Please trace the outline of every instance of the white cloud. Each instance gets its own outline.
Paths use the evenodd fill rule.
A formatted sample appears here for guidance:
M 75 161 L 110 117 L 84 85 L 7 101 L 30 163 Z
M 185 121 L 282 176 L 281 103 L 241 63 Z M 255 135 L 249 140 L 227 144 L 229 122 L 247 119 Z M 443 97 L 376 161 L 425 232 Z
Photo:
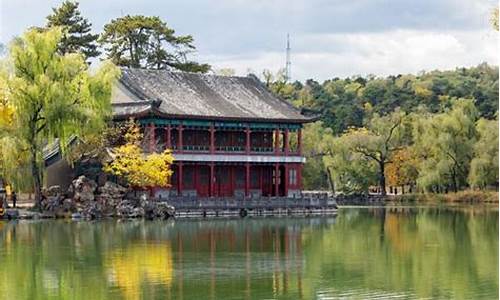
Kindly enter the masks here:
M 462 66 L 471 66 L 486 62 L 498 65 L 498 34 L 492 30 L 460 31 L 444 31 L 393 30 L 383 32 L 367 33 L 319 34 L 294 37 L 296 46 L 292 51 L 292 78 L 301 80 L 312 78 L 318 80 L 355 75 L 365 75 L 369 74 L 384 75 L 406 73 L 416 73 L 423 70 L 446 69 L 452 69 Z M 248 69 L 258 72 L 264 69 L 278 70 L 284 66 L 285 54 L 284 50 L 279 52 L 258 53 L 252 56 L 200 55 L 200 59 L 207 61 L 217 68 L 226 67 L 234 68 L 238 74 L 245 75 Z

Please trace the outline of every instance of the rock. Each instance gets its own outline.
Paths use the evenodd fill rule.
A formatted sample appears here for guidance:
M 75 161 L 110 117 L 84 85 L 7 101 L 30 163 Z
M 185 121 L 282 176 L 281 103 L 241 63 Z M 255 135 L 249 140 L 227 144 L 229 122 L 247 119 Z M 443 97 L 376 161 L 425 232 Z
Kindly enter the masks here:
M 47 197 L 44 199 L 42 199 L 41 206 L 43 211 L 52 212 L 54 212 L 60 208 L 61 204 L 61 199 L 58 197 Z
M 75 204 L 72 199 L 67 198 L 62 201 L 62 207 L 63 211 L 68 212 L 72 212 L 76 210 Z
M 97 186 L 94 180 L 89 179 L 82 175 L 73 181 L 68 191 L 71 194 L 73 194 L 73 199 L 76 201 L 84 202 L 95 201 L 95 193 Z
M 50 186 L 50 187 L 46 189 L 45 194 L 48 197 L 53 197 L 58 196 L 60 195 L 62 191 L 60 186 L 58 185 L 53 185 L 55 186 Z
M 144 208 L 144 217 L 148 219 L 152 219 L 156 218 L 165 219 L 174 216 L 175 210 L 172 206 L 168 205 L 168 203 L 164 202 L 157 202 L 149 201 L 147 202 L 142 204 Z
M 124 187 L 115 183 L 108 181 L 103 185 L 103 186 L 98 188 L 99 193 L 109 195 L 114 198 L 119 198 L 119 197 L 123 198 L 127 191 L 128 190 Z
M 71 216 L 72 219 L 81 219 L 82 217 L 82 215 L 81 214 L 77 212 L 78 213 L 73 213 Z
M 175 208 L 167 203 L 168 202 L 160 202 L 157 204 L 158 210 L 157 216 L 158 215 L 160 216 L 158 217 L 165 219 L 171 217 L 173 217 L 175 214 Z
M 138 207 L 133 209 L 131 217 L 136 218 L 145 216 L 144 215 L 144 209 L 142 207 Z

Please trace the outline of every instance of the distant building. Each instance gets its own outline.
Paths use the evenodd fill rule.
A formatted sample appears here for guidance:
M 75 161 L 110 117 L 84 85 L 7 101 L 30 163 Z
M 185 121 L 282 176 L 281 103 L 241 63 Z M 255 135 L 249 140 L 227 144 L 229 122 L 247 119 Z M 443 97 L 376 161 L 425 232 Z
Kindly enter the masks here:
M 173 149 L 174 160 L 173 172 L 170 189 L 154 188 L 153 192 L 157 197 L 176 196 L 223 197 L 251 197 L 270 196 L 291 197 L 298 196 L 302 188 L 302 167 L 305 159 L 302 155 L 302 126 L 314 119 L 304 115 L 290 104 L 272 95 L 258 79 L 251 77 L 220 76 L 159 70 L 130 69 L 124 68 L 112 97 L 113 116 L 115 123 L 133 118 L 141 124 L 148 147 L 144 150 L 151 152 L 161 151 L 167 148 Z

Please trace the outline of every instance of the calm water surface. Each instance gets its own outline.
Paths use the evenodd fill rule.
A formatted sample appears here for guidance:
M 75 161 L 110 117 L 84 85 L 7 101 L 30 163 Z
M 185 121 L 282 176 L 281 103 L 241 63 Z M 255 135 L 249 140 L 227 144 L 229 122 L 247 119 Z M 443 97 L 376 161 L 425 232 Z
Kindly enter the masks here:
M 125 221 L 76 222 L 70 221 L 0 222 L 0 299 L 326 299 L 421 298 L 498 299 L 498 211 L 496 207 L 473 206 L 468 207 L 343 208 L 336 218 L 265 218 L 227 220 Z

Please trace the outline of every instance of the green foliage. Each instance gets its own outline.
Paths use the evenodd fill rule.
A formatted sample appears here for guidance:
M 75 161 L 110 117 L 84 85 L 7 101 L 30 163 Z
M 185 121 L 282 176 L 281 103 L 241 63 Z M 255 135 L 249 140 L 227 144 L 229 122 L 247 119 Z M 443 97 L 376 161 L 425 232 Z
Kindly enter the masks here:
M 187 60 L 187 55 L 195 50 L 192 35 L 176 36 L 174 30 L 169 27 L 158 17 L 150 17 L 138 15 L 134 16 L 127 15 L 127 16 L 115 19 L 104 26 L 104 31 L 100 37 L 99 41 L 105 48 L 107 56 L 115 65 L 138 68 L 161 69 L 176 69 L 184 71 L 206 73 L 211 67 L 207 64 L 201 64 Z
M 371 76 L 365 77 L 335 78 L 319 83 L 313 80 L 308 80 L 303 84 L 299 82 L 291 83 L 286 83 L 280 72 L 275 76 L 267 70 L 264 75 L 264 80 L 270 90 L 299 107 L 319 113 L 325 127 L 330 127 L 335 135 L 341 134 L 350 127 L 361 127 L 375 113 L 386 115 L 398 108 L 406 113 L 425 111 L 439 113 L 448 110 L 457 99 L 462 98 L 474 99 L 474 104 L 478 110 L 480 116 L 489 119 L 494 119 L 498 110 L 498 67 L 481 64 L 476 67 L 466 68 L 460 68 L 450 71 L 435 71 L 422 73 L 417 76 L 413 75 L 405 75 L 389 76 L 385 78 Z
M 488 177 L 489 186 L 496 181 L 491 172 L 486 170 L 487 162 L 494 157 L 492 148 L 488 158 L 476 159 L 472 165 L 473 175 L 468 174 L 473 156 L 480 156 L 478 150 L 472 151 L 476 138 L 475 122 L 480 118 L 487 120 L 496 119 L 498 114 L 498 67 L 481 64 L 475 67 L 444 71 L 423 72 L 417 75 L 407 75 L 389 76 L 385 78 L 371 76 L 365 77 L 335 78 L 319 83 L 313 80 L 302 82 L 287 83 L 280 72 L 275 75 L 268 71 L 263 73 L 265 83 L 271 91 L 301 109 L 318 114 L 323 128 L 314 128 L 316 141 L 322 139 L 328 143 L 311 143 L 312 150 L 305 153 L 307 160 L 304 170 L 304 188 L 320 187 L 318 178 L 325 178 L 328 170 L 338 172 L 332 176 L 341 190 L 364 190 L 375 181 L 371 177 L 371 168 L 367 168 L 365 178 L 358 170 L 365 166 L 368 153 L 381 170 L 380 160 L 384 165 L 400 158 L 397 165 L 389 166 L 391 184 L 418 180 L 419 186 L 425 189 L 444 190 L 467 186 L 468 182 L 475 186 L 482 186 L 487 183 L 478 178 Z M 409 116 L 391 145 L 387 144 L 389 151 L 384 148 L 384 135 L 394 123 L 390 118 L 395 112 Z M 410 162 L 406 162 L 398 155 L 392 157 L 392 152 L 407 146 L 411 152 Z M 318 156 L 309 156 L 309 153 L 320 153 L 319 157 L 328 156 L 323 159 L 326 166 L 320 167 Z M 451 148 L 453 139 L 462 146 L 455 150 Z M 460 161 L 455 165 L 449 154 Z M 488 141 L 491 147 L 495 137 L 489 137 Z M 379 170 L 379 186 L 383 179 Z M 347 152 L 357 150 L 364 152 L 357 151 L 358 155 Z M 469 99 L 466 105 L 463 99 Z M 356 166 L 357 160 L 362 165 Z M 365 131 L 358 129 L 365 127 Z M 359 154 L 364 155 L 362 160 Z
M 415 147 L 420 155 L 421 164 L 419 170 L 419 177 L 416 181 L 420 187 L 428 191 L 433 190 L 438 192 L 440 187 L 445 189 L 452 188 L 456 191 L 462 186 L 466 185 L 475 142 L 477 134 L 475 126 L 478 116 L 478 112 L 474 105 L 472 100 L 461 99 L 454 102 L 451 110 L 447 112 L 430 116 L 419 118 L 414 128 L 415 143 Z
M 479 136 L 477 143 L 474 146 L 473 153 L 474 151 L 474 158 L 472 159 L 468 179 L 469 184 L 474 188 L 484 188 L 494 186 L 498 186 L 499 155 L 498 142 L 498 120 L 491 120 L 481 119 L 477 122 L 476 129 Z
M 324 151 L 321 146 L 323 141 L 323 138 L 331 136 L 331 130 L 323 128 L 321 121 L 309 124 L 306 124 L 302 135 L 302 147 L 303 153 L 307 158 L 307 162 L 302 169 L 303 183 L 304 188 L 308 190 L 321 190 L 328 189 L 327 173 L 323 161 Z
M 99 56 L 100 53 L 97 48 L 98 46 L 96 42 L 98 38 L 98 34 L 92 34 L 91 31 L 92 24 L 87 19 L 82 17 L 79 9 L 79 3 L 67 0 L 65 0 L 59 8 L 53 8 L 53 13 L 47 17 L 47 28 L 59 27 L 63 27 L 64 33 L 58 45 L 58 50 L 61 55 L 69 53 L 82 53 L 86 59 Z
M 119 74 L 119 70 L 111 64 L 106 62 L 93 74 L 89 73 L 88 66 L 80 54 L 68 54 L 62 55 L 58 53 L 58 46 L 62 36 L 61 28 L 55 28 L 43 32 L 32 30 L 27 32 L 12 43 L 9 56 L 10 66 L 6 66 L 4 71 L 7 75 L 5 79 L 9 92 L 9 101 L 13 108 L 14 112 L 12 125 L 13 129 L 9 137 L 15 141 L 16 147 L 12 150 L 19 151 L 24 151 L 28 153 L 29 166 L 34 185 L 35 199 L 38 206 L 40 199 L 41 179 L 44 167 L 42 150 L 47 143 L 58 141 L 64 155 L 69 141 L 74 136 L 82 136 L 88 133 L 102 130 L 111 112 L 110 98 L 113 83 Z M 10 168 L 16 168 L 18 165 L 11 165 Z
M 335 184 L 335 188 L 337 192 L 350 193 L 366 193 L 370 185 L 377 185 L 377 166 L 373 160 L 362 154 L 351 150 L 352 145 L 348 142 L 349 136 L 344 136 L 335 138 L 331 137 L 324 139 L 325 149 L 328 154 L 323 157 L 324 165 L 331 170 L 332 178 Z
M 397 110 L 386 116 L 381 116 L 374 114 L 365 127 L 359 128 L 351 128 L 339 137 L 333 139 L 329 147 L 330 148 L 331 158 L 325 157 L 325 164 L 329 165 L 335 172 L 336 184 L 345 187 L 352 186 L 356 188 L 346 188 L 350 191 L 356 190 L 366 192 L 369 186 L 377 182 L 384 195 L 386 183 L 385 176 L 385 168 L 390 161 L 390 159 L 394 153 L 410 143 L 411 137 L 409 133 L 411 128 L 408 123 L 405 113 Z

